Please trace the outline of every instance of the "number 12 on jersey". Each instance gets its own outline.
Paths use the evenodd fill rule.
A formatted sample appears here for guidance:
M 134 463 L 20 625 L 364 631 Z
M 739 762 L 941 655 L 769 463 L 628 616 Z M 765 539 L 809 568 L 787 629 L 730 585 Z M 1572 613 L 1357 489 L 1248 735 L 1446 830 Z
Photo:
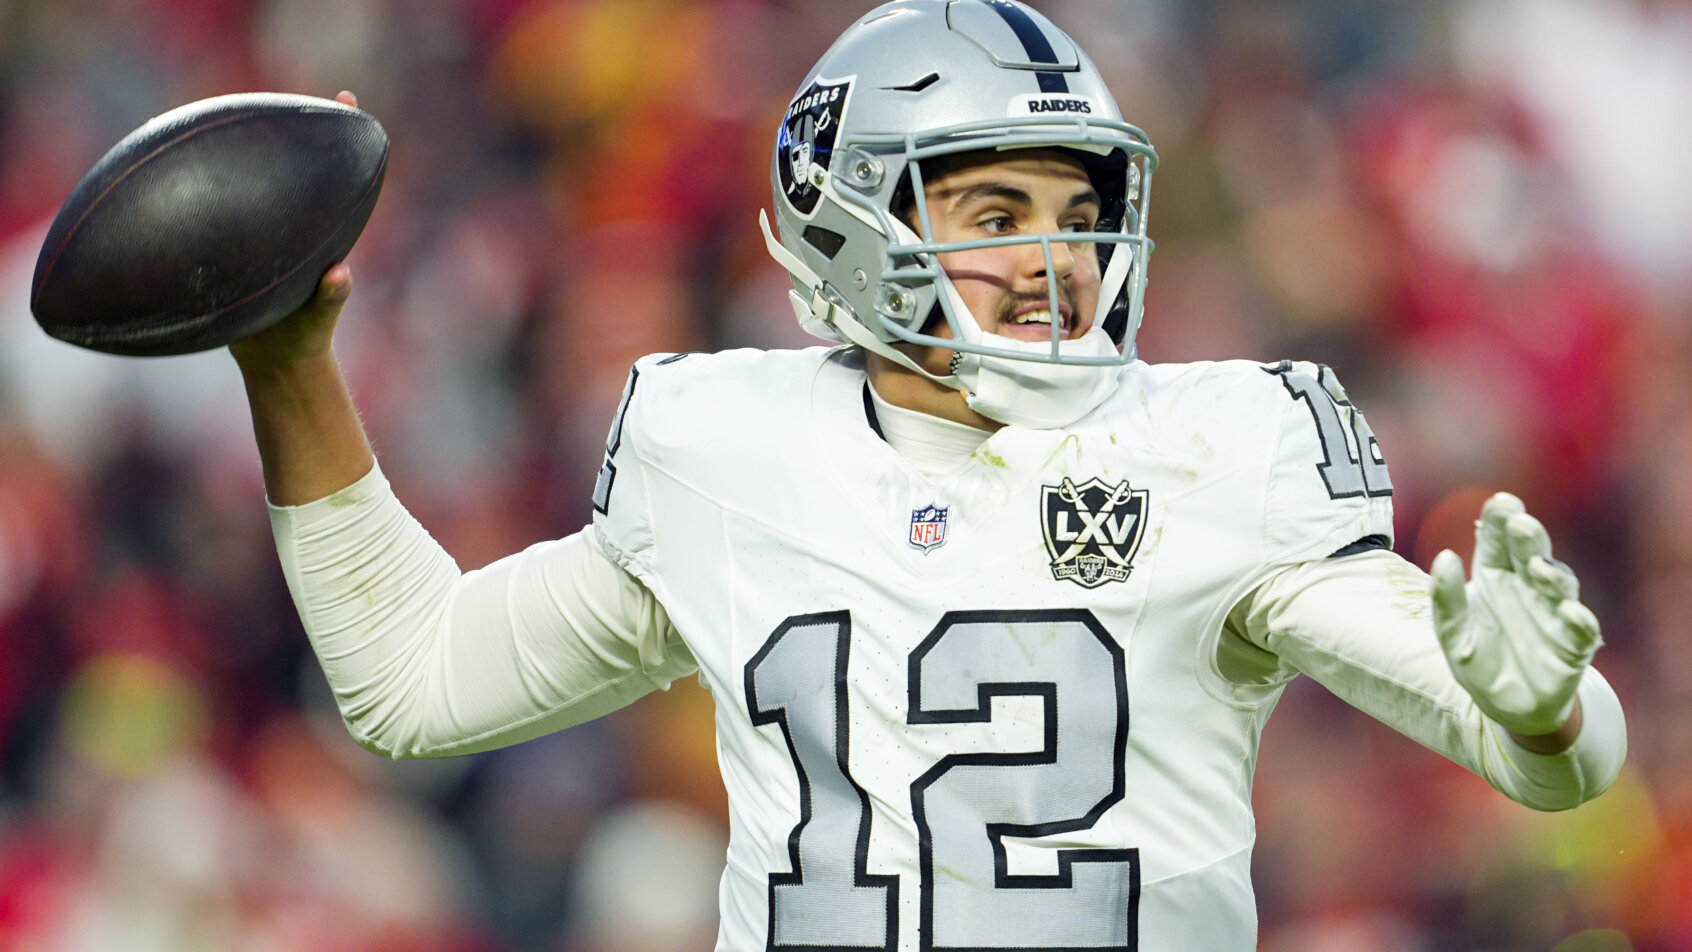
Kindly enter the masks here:
M 1035 697 L 1044 712 L 1039 750 L 946 754 L 910 784 L 909 795 L 918 836 L 920 936 L 923 951 L 981 948 L 1135 950 L 1140 866 L 1136 848 L 1073 848 L 1056 850 L 1057 874 L 1011 874 L 1005 837 L 1036 838 L 1091 829 L 1124 795 L 1128 704 L 1123 650 L 1087 610 L 949 612 L 908 658 L 908 725 L 991 723 L 993 697 Z M 787 839 L 792 871 L 769 874 L 768 950 L 891 950 L 897 944 L 900 876 L 869 873 L 870 797 L 851 774 L 847 679 L 852 624 L 847 611 L 789 617 L 745 666 L 746 703 L 754 724 L 780 727 L 797 776 L 801 817 Z

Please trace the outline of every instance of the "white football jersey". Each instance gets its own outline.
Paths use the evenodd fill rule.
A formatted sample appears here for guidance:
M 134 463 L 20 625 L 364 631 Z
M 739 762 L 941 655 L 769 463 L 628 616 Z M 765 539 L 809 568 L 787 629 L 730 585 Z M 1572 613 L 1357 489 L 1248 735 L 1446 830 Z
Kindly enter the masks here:
M 595 500 L 599 542 L 660 599 L 716 698 L 719 756 L 731 807 L 731 843 L 722 887 L 720 949 L 1251 949 L 1255 943 L 1250 792 L 1260 730 L 1284 683 L 1241 687 L 1217 672 L 1216 643 L 1228 610 L 1273 571 L 1391 531 L 1390 480 L 1368 428 L 1324 367 L 1287 363 L 1134 364 L 1118 369 L 1120 389 L 1096 411 L 1066 430 L 1002 429 L 942 479 L 927 479 L 879 438 L 866 411 L 866 376 L 853 350 L 810 350 L 649 358 L 637 364 L 613 429 Z

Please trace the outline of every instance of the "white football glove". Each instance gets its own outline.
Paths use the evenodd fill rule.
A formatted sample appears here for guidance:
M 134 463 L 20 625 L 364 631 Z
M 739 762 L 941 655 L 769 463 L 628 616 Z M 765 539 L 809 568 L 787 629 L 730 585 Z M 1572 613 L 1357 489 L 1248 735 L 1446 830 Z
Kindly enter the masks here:
M 1486 501 L 1477 527 L 1473 579 L 1466 582 L 1462 559 L 1449 549 L 1441 552 L 1431 565 L 1433 618 L 1438 637 L 1455 677 L 1487 715 L 1513 734 L 1530 736 L 1554 733 L 1570 717 L 1582 675 L 1602 641 L 1596 616 L 1579 601 L 1578 581 L 1571 569 L 1552 558 L 1550 540 L 1542 523 L 1527 513 L 1519 497 L 1499 492 Z

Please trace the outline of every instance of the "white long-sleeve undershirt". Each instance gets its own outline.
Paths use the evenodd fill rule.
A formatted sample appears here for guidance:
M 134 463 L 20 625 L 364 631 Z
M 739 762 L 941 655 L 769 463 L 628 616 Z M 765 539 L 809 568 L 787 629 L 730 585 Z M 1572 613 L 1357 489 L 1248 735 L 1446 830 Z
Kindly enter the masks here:
M 1307 563 L 1277 573 L 1236 605 L 1223 636 L 1223 648 L 1242 670 L 1254 664 L 1242 642 L 1265 652 L 1254 660 L 1259 671 L 1274 677 L 1293 671 L 1308 675 L 1337 696 L 1421 744 L 1474 771 L 1511 799 L 1541 810 L 1569 809 L 1604 792 L 1618 775 L 1626 752 L 1625 722 L 1618 698 L 1596 669 L 1588 668 L 1578 689 L 1584 716 L 1579 737 L 1569 749 L 1554 755 L 1533 754 L 1516 743 L 1503 728 L 1487 718 L 1453 676 L 1432 628 L 1428 575 L 1389 551 L 1377 550 Z
M 891 404 L 870 385 L 869 391 L 874 408 L 879 431 L 888 444 L 927 478 L 937 480 L 966 460 L 992 435 L 990 431 Z
M 271 507 L 272 525 L 289 589 L 351 733 L 366 748 L 396 758 L 462 754 L 506 746 L 605 715 L 697 668 L 651 591 L 604 555 L 587 530 L 538 545 L 466 574 L 400 503 L 377 467 L 356 483 L 326 498 L 296 507 Z
M 350 730 L 363 747 L 394 757 L 445 756 L 508 745 L 603 715 L 696 669 L 696 664 L 652 592 L 610 559 L 587 529 L 465 574 L 397 500 L 378 468 L 350 487 L 301 507 L 271 507 L 273 528 L 290 591 Z M 1604 791 L 1617 775 L 1625 752 L 1625 728 L 1619 702 L 1597 671 L 1589 671 L 1580 688 L 1585 722 L 1578 742 L 1563 754 L 1541 755 L 1525 751 L 1479 711 L 1450 673 L 1432 632 L 1425 574 L 1388 552 L 1371 553 L 1303 564 L 1277 573 L 1238 604 L 1222 637 L 1220 670 L 1243 683 L 1306 673 L 1347 702 L 1477 773 L 1509 797 L 1540 810 L 1569 808 Z

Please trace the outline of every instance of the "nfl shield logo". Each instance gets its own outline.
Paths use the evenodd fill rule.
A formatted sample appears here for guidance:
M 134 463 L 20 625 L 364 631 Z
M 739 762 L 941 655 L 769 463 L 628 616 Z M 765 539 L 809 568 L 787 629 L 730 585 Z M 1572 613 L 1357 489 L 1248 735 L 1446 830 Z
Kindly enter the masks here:
M 913 510 L 910 525 L 909 544 L 925 553 L 945 543 L 948 508 L 931 505 Z

